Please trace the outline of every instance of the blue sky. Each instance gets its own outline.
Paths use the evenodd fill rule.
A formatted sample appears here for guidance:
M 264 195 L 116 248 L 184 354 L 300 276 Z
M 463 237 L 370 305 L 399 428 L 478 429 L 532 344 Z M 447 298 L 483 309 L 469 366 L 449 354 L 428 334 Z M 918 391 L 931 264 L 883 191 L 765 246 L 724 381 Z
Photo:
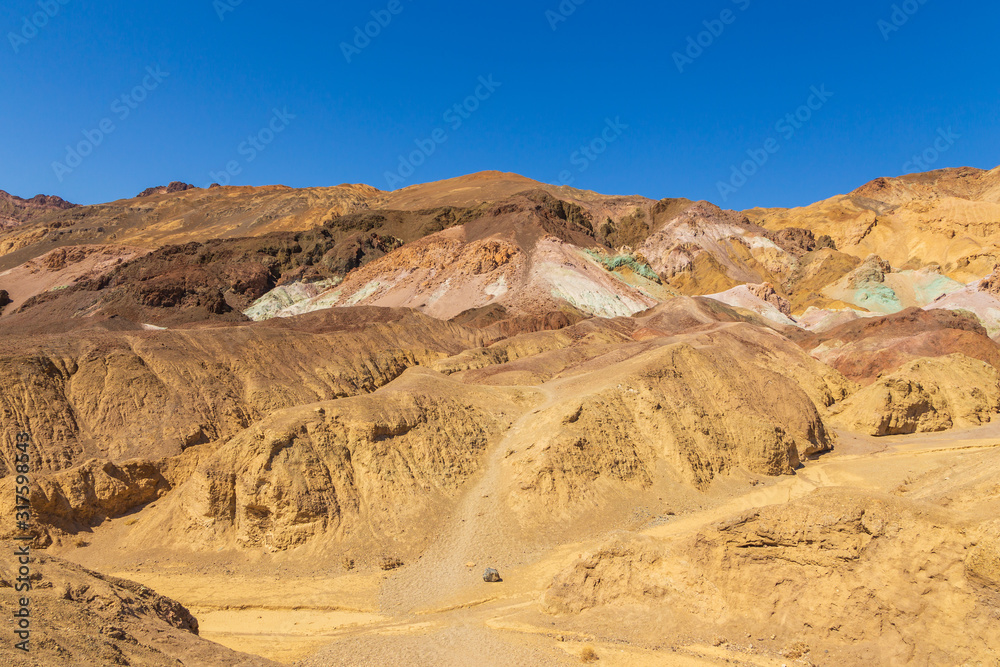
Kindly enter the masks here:
M 186 0 L 164 3 L 6 0 L 0 10 L 0 188 L 18 195 L 55 194 L 82 204 L 133 196 L 146 187 L 180 179 L 201 186 L 224 179 L 239 185 L 283 184 L 296 187 L 362 182 L 386 189 L 494 168 L 610 194 L 707 199 L 729 208 L 802 205 L 853 189 L 875 177 L 962 165 L 991 168 L 1000 163 L 1000 75 L 994 55 L 1000 8 L 995 2 L 845 0 L 837 3 L 767 3 L 760 0 L 612 3 L 605 0 L 509 0 L 503 3 L 434 3 L 417 0 L 344 0 L 335 3 Z

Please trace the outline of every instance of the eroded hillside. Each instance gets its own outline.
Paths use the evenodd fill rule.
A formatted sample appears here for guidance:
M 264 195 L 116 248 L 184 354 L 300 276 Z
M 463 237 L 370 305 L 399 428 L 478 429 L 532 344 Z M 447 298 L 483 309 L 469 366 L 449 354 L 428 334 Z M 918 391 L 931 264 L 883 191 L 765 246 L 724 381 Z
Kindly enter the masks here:
M 488 653 L 495 664 L 575 664 L 596 657 L 603 664 L 991 664 L 1000 616 L 1000 545 L 996 534 L 1000 369 L 997 246 L 988 221 L 997 202 L 996 171 L 952 170 L 880 181 L 806 209 L 727 212 L 707 202 L 606 196 L 492 171 L 388 193 L 361 185 L 320 189 L 153 187 L 135 199 L 81 208 L 43 200 L 0 233 L 0 409 L 11 428 L 0 434 L 0 496 L 15 504 L 15 432 L 32 434 L 32 543 L 39 556 L 39 629 L 52 637 L 45 658 L 159 664 L 467 664 Z M 498 568 L 502 582 L 483 582 L 486 567 Z

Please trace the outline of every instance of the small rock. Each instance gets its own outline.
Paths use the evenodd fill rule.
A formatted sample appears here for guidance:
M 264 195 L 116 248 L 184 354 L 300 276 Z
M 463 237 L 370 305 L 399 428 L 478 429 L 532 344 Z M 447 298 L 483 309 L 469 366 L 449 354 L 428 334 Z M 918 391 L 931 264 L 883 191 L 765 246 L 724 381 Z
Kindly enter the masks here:
M 496 569 L 492 568 L 487 568 L 484 573 L 483 578 L 485 582 L 490 583 L 497 583 L 502 581 L 499 573 Z
M 393 557 L 382 557 L 380 564 L 380 568 L 384 571 L 389 571 L 397 569 L 404 565 L 403 561 L 397 558 Z
M 467 568 L 474 568 L 476 564 L 475 562 L 470 561 L 465 564 Z

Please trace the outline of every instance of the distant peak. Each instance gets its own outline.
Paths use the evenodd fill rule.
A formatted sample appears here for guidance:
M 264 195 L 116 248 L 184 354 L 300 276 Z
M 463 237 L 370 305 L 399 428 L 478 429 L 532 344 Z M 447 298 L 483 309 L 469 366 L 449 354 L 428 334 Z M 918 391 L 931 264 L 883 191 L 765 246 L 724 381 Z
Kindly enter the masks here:
M 186 183 L 176 181 L 164 186 L 156 186 L 148 188 L 137 195 L 137 199 L 159 194 L 168 194 L 185 191 L 191 189 L 196 189 L 193 185 Z
M 460 180 L 470 181 L 481 180 L 495 180 L 499 179 L 506 180 L 518 180 L 526 182 L 537 182 L 532 179 L 513 172 L 505 172 L 494 170 L 486 170 L 459 177 L 453 180 L 459 181 Z
M 66 209 L 78 206 L 77 204 L 70 203 L 57 196 L 51 195 L 38 194 L 28 200 L 9 193 L 0 189 L 0 201 L 6 201 L 25 208 L 58 209 Z

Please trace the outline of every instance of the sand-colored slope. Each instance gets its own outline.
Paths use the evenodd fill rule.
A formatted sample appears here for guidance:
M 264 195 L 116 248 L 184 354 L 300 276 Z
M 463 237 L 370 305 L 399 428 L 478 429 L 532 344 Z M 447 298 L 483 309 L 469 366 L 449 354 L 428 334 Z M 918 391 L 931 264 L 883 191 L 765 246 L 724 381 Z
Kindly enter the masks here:
M 850 397 L 838 406 L 833 422 L 849 430 L 878 436 L 937 431 L 980 425 L 989 421 L 1000 409 L 1000 371 L 988 364 L 957 353 L 941 357 L 918 359 L 907 363 L 893 373 L 881 375 L 875 382 Z
M 133 550 L 157 546 L 192 551 L 213 550 L 218 547 L 280 551 L 308 543 L 312 549 L 324 546 L 355 561 L 359 567 L 377 567 L 396 559 L 410 559 L 427 539 L 426 528 L 479 467 L 483 451 L 509 426 L 511 417 L 530 403 L 530 397 L 515 390 L 477 390 L 426 371 L 406 373 L 400 380 L 375 394 L 281 411 L 226 443 L 200 465 L 194 474 L 150 515 L 141 517 L 127 540 Z
M 517 529 L 565 532 L 603 512 L 607 499 L 680 486 L 705 487 L 716 477 L 740 468 L 764 475 L 790 474 L 804 458 L 829 449 L 833 445 L 819 412 L 851 391 L 849 383 L 773 332 L 742 323 L 722 324 L 699 331 L 636 342 L 626 335 L 630 327 L 610 321 L 603 332 L 577 324 L 580 331 L 528 334 L 498 344 L 503 351 L 494 361 L 501 376 L 507 364 L 521 363 L 527 373 L 535 356 L 543 373 L 564 354 L 560 372 L 530 389 L 478 385 L 468 371 L 481 366 L 467 352 L 435 365 L 453 376 L 429 369 L 412 369 L 371 395 L 308 404 L 275 412 L 205 456 L 191 475 L 159 502 L 156 511 L 143 514 L 122 544 L 132 551 L 157 545 L 184 552 L 226 550 L 280 552 L 298 548 L 349 557 L 371 568 L 375 557 L 407 561 L 419 555 L 436 533 L 430 516 L 454 511 L 457 494 L 491 456 L 497 457 L 495 486 L 484 492 Z M 577 353 L 594 345 L 598 354 Z
M 631 516 L 602 521 L 586 532 L 561 538 L 536 531 L 526 543 L 520 533 L 498 530 L 489 481 L 503 461 L 504 447 L 463 490 L 460 511 L 441 515 L 437 524 L 444 535 L 471 536 L 472 542 L 456 544 L 479 553 L 471 567 L 444 561 L 425 558 L 371 577 L 346 571 L 338 563 L 310 558 L 301 563 L 316 572 L 309 579 L 295 576 L 296 561 L 282 557 L 272 569 L 259 559 L 240 568 L 260 573 L 249 580 L 218 569 L 239 562 L 231 555 L 220 561 L 178 560 L 174 568 L 163 560 L 127 565 L 130 575 L 189 603 L 227 604 L 228 613 L 205 613 L 202 634 L 307 665 L 391 663 L 461 665 L 484 655 L 496 655 L 495 664 L 516 664 L 507 659 L 577 665 L 587 649 L 609 665 L 746 665 L 777 667 L 782 664 L 907 664 L 913 662 L 987 664 L 996 647 L 995 624 L 1000 592 L 1000 551 L 995 516 L 1000 507 L 1000 451 L 996 447 L 996 425 L 978 431 L 887 438 L 877 444 L 842 433 L 841 448 L 791 475 L 771 480 L 735 471 L 695 496 L 634 496 Z M 69 551 L 85 562 L 123 565 L 119 549 L 103 550 L 102 539 L 122 529 L 111 525 L 98 529 L 94 546 Z M 299 626 L 256 625 L 276 609 Z M 484 585 L 480 570 L 499 564 L 505 582 Z M 286 609 L 287 594 L 300 602 L 298 609 Z M 420 599 L 420 614 L 409 613 L 411 603 Z M 297 628 L 316 629 L 311 641 Z M 337 603 L 358 611 L 336 610 Z
M 709 299 L 679 298 L 634 318 L 585 321 L 561 331 L 533 333 L 443 357 L 426 369 L 412 369 L 372 394 L 280 409 L 194 461 L 175 486 L 144 510 L 94 526 L 88 548 L 58 547 L 93 565 L 138 568 L 134 577 L 174 584 L 205 604 L 197 590 L 225 575 L 222 567 L 288 578 L 289 584 L 340 590 L 351 613 L 326 599 L 288 613 L 335 644 L 315 655 L 316 664 L 363 664 L 364 658 L 430 656 L 444 664 L 458 664 L 476 651 L 510 644 L 512 655 L 553 664 L 580 656 L 587 645 L 607 664 L 653 664 L 678 655 L 691 664 L 719 664 L 730 658 L 767 666 L 827 651 L 843 664 L 938 656 L 962 609 L 968 611 L 960 654 L 972 660 L 991 651 L 988 603 L 996 553 L 987 526 L 966 538 L 949 512 L 988 511 L 961 498 L 990 498 L 989 485 L 947 495 L 961 504 L 943 514 L 854 490 L 743 515 L 743 510 L 800 498 L 814 486 L 853 485 L 891 491 L 910 473 L 932 469 L 911 459 L 820 458 L 795 471 L 795 461 L 838 444 L 860 451 L 847 434 L 836 444 L 824 425 L 828 408 L 854 389 L 770 327 L 748 323 L 756 318 Z M 269 636 L 253 631 L 253 623 L 277 610 L 261 606 L 259 587 L 233 580 L 224 609 L 205 607 L 216 638 L 285 658 L 305 657 L 319 646 L 292 626 L 275 626 Z M 652 540 L 628 537 L 603 547 L 608 529 L 647 529 Z M 484 566 L 500 566 L 505 583 L 490 586 L 477 580 Z M 272 322 L 269 326 L 293 329 L 332 312 Z M 937 575 L 929 581 L 892 573 L 921 571 Z M 937 612 L 921 614 L 923 590 Z M 312 585 L 291 575 L 304 569 L 313 574 Z M 532 377 L 531 387 L 512 387 L 517 377 Z M 711 524 L 728 516 L 736 518 L 720 528 Z M 450 648 L 447 637 L 469 643 Z M 891 621 L 892 633 L 876 630 Z
M 9 640 L 0 644 L 0 660 L 3 664 L 30 667 L 48 667 L 54 665 L 140 665 L 152 667 L 171 667 L 180 664 L 202 667 L 275 667 L 276 663 L 258 656 L 240 653 L 198 637 L 198 622 L 184 606 L 136 582 L 102 575 L 61 559 L 45 555 L 35 555 L 30 565 L 36 584 L 30 592 L 17 592 L 14 587 L 19 575 L 8 559 L 0 560 L 0 596 L 4 609 L 11 613 L 22 606 L 17 601 L 26 597 L 30 599 L 30 639 L 28 652 L 17 650 Z M 4 551 L 12 553 L 22 544 L 4 542 Z
M 546 187 L 543 183 L 517 174 L 494 171 L 486 171 L 436 182 L 414 185 L 382 195 L 379 200 L 380 208 L 407 210 L 431 209 L 444 206 L 465 207 L 473 207 L 486 202 L 507 199 L 522 192 Z
M 488 202 L 501 201 L 529 191 L 542 191 L 559 200 L 569 202 L 585 210 L 595 222 L 603 223 L 608 220 L 612 226 L 638 209 L 644 215 L 650 213 L 656 202 L 640 196 L 624 196 L 606 195 L 565 186 L 556 186 L 542 183 L 517 174 L 494 171 L 485 171 L 446 180 L 410 186 L 378 197 L 372 207 L 403 210 L 420 210 L 445 206 L 460 207 L 473 207 Z
M 641 536 L 620 536 L 590 552 L 554 578 L 541 603 L 549 614 L 577 616 L 574 625 L 606 627 L 617 616 L 623 636 L 653 641 L 655 628 L 680 627 L 700 636 L 726 637 L 758 651 L 785 647 L 779 655 L 793 661 L 811 652 L 812 661 L 846 664 L 986 664 L 1000 649 L 1000 640 L 994 632 L 996 592 L 981 584 L 968 553 L 969 539 L 943 510 L 881 494 L 835 489 L 788 504 L 750 510 L 684 538 L 665 540 Z
M 15 335 L 1 338 L 0 372 L 3 378 L 2 410 L 31 431 L 44 447 L 35 460 L 36 472 L 62 470 L 93 456 L 118 461 L 134 457 L 152 459 L 179 454 L 186 447 L 227 438 L 273 410 L 371 391 L 395 378 L 407 367 L 440 359 L 480 343 L 480 336 L 463 328 L 412 313 L 369 309 L 344 310 L 307 316 L 293 322 L 283 321 L 241 327 L 121 333 L 83 333 L 70 337 L 28 338 Z M 3 450 L 3 470 L 13 470 L 13 448 Z M 14 435 L 6 434 L 8 446 Z
M 838 196 L 806 207 L 791 209 L 754 209 L 745 212 L 751 220 L 769 229 L 799 227 L 833 237 L 839 250 L 863 258 L 875 253 L 897 268 L 914 269 L 936 263 L 947 276 L 964 283 L 988 274 L 1000 253 L 1000 200 L 997 196 L 1000 170 L 949 169 L 891 179 L 878 179 L 847 195 Z
M 1000 203 L 1000 167 L 989 171 L 967 167 L 944 169 L 905 175 L 895 178 L 879 178 L 855 190 L 851 195 L 880 201 L 893 205 L 901 205 L 916 200 L 936 199 L 949 197 L 977 201 Z

